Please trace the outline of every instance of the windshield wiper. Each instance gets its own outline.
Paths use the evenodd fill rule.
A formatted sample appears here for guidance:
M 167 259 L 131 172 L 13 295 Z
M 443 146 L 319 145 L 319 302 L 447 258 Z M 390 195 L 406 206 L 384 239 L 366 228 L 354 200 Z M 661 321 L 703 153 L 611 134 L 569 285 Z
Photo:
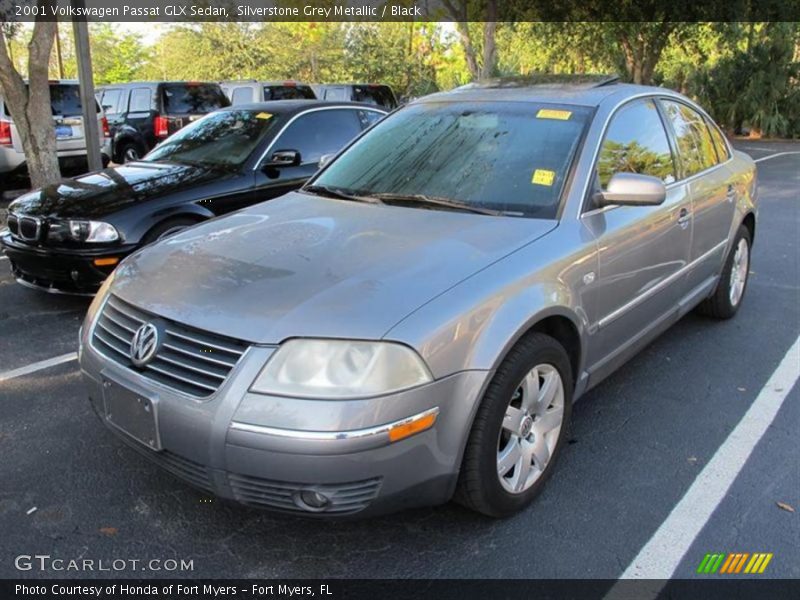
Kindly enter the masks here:
M 473 213 L 495 216 L 504 215 L 503 211 L 475 206 L 452 199 L 419 194 L 377 193 L 369 194 L 369 197 L 374 198 L 386 203 L 397 202 L 404 202 L 424 204 L 433 207 L 439 207 Z
M 327 185 L 311 185 L 301 188 L 301 191 L 309 192 L 313 194 L 327 196 L 340 199 L 363 202 L 375 204 L 383 204 L 380 199 L 373 197 L 361 196 L 351 193 L 345 189 Z

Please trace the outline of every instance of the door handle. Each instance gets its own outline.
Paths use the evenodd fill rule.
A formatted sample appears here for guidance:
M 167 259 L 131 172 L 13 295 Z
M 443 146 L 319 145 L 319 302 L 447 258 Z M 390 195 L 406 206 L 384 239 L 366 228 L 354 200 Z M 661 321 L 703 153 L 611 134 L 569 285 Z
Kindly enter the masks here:
M 729 202 L 733 202 L 736 196 L 736 190 L 734 185 L 730 183 L 727 187 L 727 189 L 726 200 Z
M 677 222 L 682 228 L 686 228 L 688 226 L 691 216 L 690 211 L 686 208 L 681 208 L 678 217 Z

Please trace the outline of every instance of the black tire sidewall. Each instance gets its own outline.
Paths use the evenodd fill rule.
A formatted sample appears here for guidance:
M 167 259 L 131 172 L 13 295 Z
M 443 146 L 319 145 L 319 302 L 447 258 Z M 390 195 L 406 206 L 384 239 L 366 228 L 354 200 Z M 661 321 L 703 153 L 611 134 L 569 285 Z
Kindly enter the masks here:
M 493 424 L 493 433 L 483 440 L 479 465 L 483 488 L 484 500 L 498 516 L 506 516 L 517 512 L 532 502 L 540 492 L 552 473 L 563 445 L 568 434 L 572 405 L 573 384 L 569 360 L 561 345 L 550 337 L 539 335 L 545 342 L 517 353 L 511 353 L 502 368 L 496 375 L 486 392 L 482 409 L 488 412 L 487 416 L 488 422 Z M 497 474 L 497 441 L 508 404 L 520 383 L 532 368 L 540 364 L 549 364 L 556 368 L 561 376 L 564 389 L 564 415 L 558 441 L 545 470 L 531 488 L 520 494 L 511 494 L 502 487 Z
M 744 300 L 747 290 L 749 282 L 749 274 L 752 255 L 752 244 L 749 231 L 746 227 L 740 226 L 735 237 L 725 262 L 723 272 L 721 276 L 720 285 L 717 291 L 720 295 L 718 299 L 723 310 L 724 316 L 729 317 L 733 316 L 741 306 Z M 733 305 L 730 300 L 732 269 L 736 249 L 742 239 L 746 240 L 748 252 L 748 261 L 743 290 L 741 295 L 737 304 Z

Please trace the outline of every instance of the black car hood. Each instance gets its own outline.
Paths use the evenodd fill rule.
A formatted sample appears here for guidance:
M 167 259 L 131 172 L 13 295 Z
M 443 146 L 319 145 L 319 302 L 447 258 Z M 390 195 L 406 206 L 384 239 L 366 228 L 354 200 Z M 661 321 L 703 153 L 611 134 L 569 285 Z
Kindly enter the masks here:
M 135 203 L 217 179 L 225 172 L 196 166 L 162 162 L 134 162 L 125 165 L 87 174 L 76 178 L 64 179 L 57 183 L 21 196 L 11 204 L 10 210 L 15 213 L 42 217 L 98 219 Z

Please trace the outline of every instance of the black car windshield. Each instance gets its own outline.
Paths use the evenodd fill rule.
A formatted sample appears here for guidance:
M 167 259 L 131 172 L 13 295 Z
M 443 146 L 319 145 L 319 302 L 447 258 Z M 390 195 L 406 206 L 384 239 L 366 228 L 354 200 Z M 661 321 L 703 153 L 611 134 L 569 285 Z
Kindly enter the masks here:
M 359 196 L 384 195 L 387 203 L 405 196 L 410 202 L 423 196 L 451 200 L 478 208 L 489 209 L 513 215 L 550 219 L 556 218 L 560 198 L 572 161 L 592 112 L 588 107 L 511 102 L 428 102 L 408 106 L 380 122 L 313 181 L 313 185 L 328 186 Z
M 264 111 L 252 110 L 227 110 L 213 113 L 188 125 L 164 141 L 145 157 L 144 161 L 164 161 L 179 162 L 215 167 L 228 167 L 241 166 L 253 152 L 268 133 L 276 119 L 275 115 Z
M 218 85 L 197 83 L 175 83 L 162 85 L 163 111 L 167 114 L 204 114 L 231 105 Z

